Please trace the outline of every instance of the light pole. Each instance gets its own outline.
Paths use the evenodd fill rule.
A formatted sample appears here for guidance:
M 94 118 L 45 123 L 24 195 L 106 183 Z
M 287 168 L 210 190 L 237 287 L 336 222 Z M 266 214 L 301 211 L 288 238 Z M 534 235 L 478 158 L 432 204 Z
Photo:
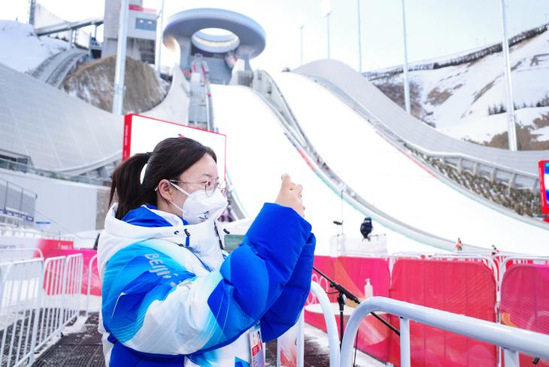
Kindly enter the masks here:
M 158 75 L 160 76 L 161 72 L 161 55 L 162 41 L 163 39 L 162 34 L 164 14 L 164 0 L 162 0 L 161 5 L 160 11 L 157 17 L 157 25 L 156 29 L 157 33 L 156 42 L 156 70 Z
M 508 140 L 509 150 L 513 151 L 517 151 L 517 139 L 515 121 L 514 105 L 512 92 L 511 73 L 509 50 L 507 31 L 506 18 L 505 0 L 501 0 L 502 31 L 502 50 L 504 58 L 504 66 L 506 81 L 506 98 L 507 110 L 508 132 Z
M 119 28 L 117 44 L 117 51 L 115 75 L 112 112 L 113 114 L 122 115 L 124 94 L 125 65 L 127 36 L 127 31 L 129 0 L 122 0 L 121 3 L 119 23 Z
M 405 0 L 402 0 L 402 12 L 403 34 L 404 60 L 403 71 L 403 78 L 405 103 L 405 107 L 408 114 L 411 114 L 410 91 L 409 89 L 408 72 L 408 67 L 407 44 L 407 36 L 406 25 L 405 4 Z
M 34 27 L 35 19 L 35 14 L 36 4 L 36 0 L 29 0 L 28 15 L 28 24 L 33 25 Z
M 330 23 L 329 21 L 330 15 L 332 11 L 330 3 L 330 0 L 324 0 L 322 3 L 322 12 L 325 17 L 326 17 L 327 33 L 327 58 L 330 59 Z
M 300 65 L 303 65 L 303 30 L 304 26 L 302 23 L 300 26 Z
M 330 17 L 331 11 L 326 14 L 327 32 L 327 58 L 329 59 L 331 58 L 330 53 Z
M 359 61 L 359 65 L 358 70 L 361 74 L 362 70 L 362 56 L 361 37 L 361 17 L 360 0 L 357 0 L 357 4 L 358 24 L 358 45 Z

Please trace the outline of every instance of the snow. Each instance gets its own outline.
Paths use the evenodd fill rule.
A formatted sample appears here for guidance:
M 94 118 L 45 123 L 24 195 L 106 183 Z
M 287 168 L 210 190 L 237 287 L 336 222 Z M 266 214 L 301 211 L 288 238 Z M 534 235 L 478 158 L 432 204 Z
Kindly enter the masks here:
M 458 139 L 466 139 L 478 142 L 488 142 L 496 135 L 508 130 L 507 114 L 499 114 L 481 117 L 468 117 L 463 119 L 462 122 L 456 125 L 437 129 L 441 132 Z M 539 134 L 538 141 L 544 141 L 549 140 L 549 128 L 545 127 L 540 129 L 535 129 L 534 120 L 543 116 L 549 113 L 549 107 L 540 107 L 538 108 L 529 108 L 521 109 L 516 111 L 516 119 L 519 125 L 526 127 L 528 126 L 533 128 L 533 134 Z
M 507 124 L 500 121 L 503 117 L 492 118 L 488 113 L 489 109 L 498 106 L 506 106 L 506 86 L 503 55 L 499 52 L 470 63 L 430 70 L 418 70 L 409 72 L 410 81 L 420 86 L 420 102 L 425 110 L 424 120 L 435 123 L 437 129 L 456 138 L 467 138 L 481 142 L 489 140 L 488 137 L 507 131 Z M 539 115 L 523 113 L 523 107 L 535 107 L 536 103 L 549 96 L 549 30 L 531 39 L 518 44 L 510 48 L 510 62 L 512 69 L 512 78 L 513 100 L 518 109 L 519 120 L 524 125 L 532 125 L 531 117 L 535 118 Z M 432 99 L 434 90 L 449 93 L 449 97 L 442 103 L 437 103 Z M 401 73 L 388 80 L 395 83 L 402 83 L 403 77 Z M 538 140 L 547 140 L 546 133 L 542 133 Z M 532 133 L 539 133 L 534 129 Z
M 358 114 L 337 97 L 308 78 L 290 73 L 280 73 L 273 76 L 305 133 L 324 160 L 345 182 L 362 197 L 381 210 L 399 220 L 423 231 L 451 240 L 461 238 L 465 243 L 475 245 L 489 250 L 493 244 L 503 251 L 535 255 L 549 255 L 549 249 L 546 245 L 549 229 L 541 228 L 518 220 L 466 196 L 446 184 L 418 165 L 407 155 L 385 140 Z M 389 253 L 400 251 L 411 251 L 403 240 L 388 230 Z M 310 194 L 319 201 L 325 198 L 312 189 Z
M 304 332 L 307 337 L 307 342 L 313 343 L 323 350 L 328 351 L 329 349 L 329 342 L 327 336 L 323 331 L 305 323 Z M 369 366 L 373 367 L 380 366 L 386 366 L 386 364 L 378 361 L 368 355 L 357 349 L 356 352 L 356 362 L 355 366 L 360 367 L 364 367 Z M 355 351 L 353 348 L 353 354 Z
M 315 255 L 330 255 L 330 240 L 339 233 L 340 229 L 332 222 L 343 220 L 345 232 L 349 238 L 362 239 L 359 229 L 365 216 L 346 203 L 342 203 L 338 193 L 334 192 L 323 183 L 311 169 L 284 134 L 279 120 L 267 105 L 250 88 L 216 85 L 211 85 L 214 113 L 219 131 L 227 135 L 227 171 L 249 217 L 255 217 L 264 202 L 273 202 L 278 192 L 281 174 L 285 172 L 289 173 L 293 181 L 304 185 L 303 200 L 306 208 L 305 217 L 311 224 L 317 240 Z M 387 247 L 389 253 L 405 251 L 432 252 L 440 250 L 421 244 L 398 233 L 387 230 L 380 223 L 375 223 L 373 234 L 381 234 L 390 233 Z
M 31 71 L 47 58 L 68 48 L 67 42 L 51 38 L 46 36 L 42 37 L 37 37 L 32 26 L 14 21 L 0 20 L 0 45 L 2 45 L 2 50 L 7 50 L 9 51 L 0 53 L 0 63 L 21 72 L 27 72 Z

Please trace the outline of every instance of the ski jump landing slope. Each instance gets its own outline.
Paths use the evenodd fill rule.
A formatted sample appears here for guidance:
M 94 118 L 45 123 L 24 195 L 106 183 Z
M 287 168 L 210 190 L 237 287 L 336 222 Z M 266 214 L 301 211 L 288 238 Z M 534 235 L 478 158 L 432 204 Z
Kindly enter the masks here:
M 305 76 L 292 73 L 280 73 L 273 76 L 305 134 L 326 163 L 350 187 L 369 202 L 398 220 L 429 233 L 448 239 L 460 238 L 464 243 L 489 249 L 493 244 L 503 251 L 549 256 L 549 229 L 523 222 L 481 203 L 453 188 L 438 178 L 377 133 L 374 127 L 331 92 Z
M 304 185 L 303 200 L 306 207 L 305 217 L 312 224 L 317 240 L 316 255 L 329 255 L 329 239 L 335 236 L 341 231 L 332 221 L 341 221 L 343 212 L 344 230 L 347 238 L 361 239 L 359 229 L 364 216 L 346 203 L 342 203 L 340 197 L 327 186 L 323 182 L 308 165 L 299 152 L 287 137 L 277 116 L 255 91 L 249 88 L 240 86 L 211 85 L 214 114 L 219 132 L 227 135 L 227 171 L 237 195 L 249 218 L 254 218 L 264 202 L 273 202 L 279 192 L 281 173 L 289 173 L 293 181 Z M 379 224 L 374 222 L 374 234 L 387 234 L 388 249 L 389 253 L 401 251 L 415 251 L 432 252 L 441 250 L 420 244 L 397 233 L 389 231 Z

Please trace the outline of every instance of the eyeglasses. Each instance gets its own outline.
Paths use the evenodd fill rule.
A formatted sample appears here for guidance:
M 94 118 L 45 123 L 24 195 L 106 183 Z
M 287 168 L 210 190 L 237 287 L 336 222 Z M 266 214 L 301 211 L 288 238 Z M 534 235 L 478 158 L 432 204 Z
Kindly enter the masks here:
M 220 182 L 219 179 L 211 180 L 213 179 L 209 179 L 204 181 L 198 182 L 190 182 L 178 180 L 168 180 L 171 182 L 177 185 L 181 183 L 193 185 L 200 185 L 204 187 L 204 190 L 207 197 L 209 197 L 213 195 L 218 187 L 222 193 L 224 193 L 226 189 L 226 182 L 224 181 Z

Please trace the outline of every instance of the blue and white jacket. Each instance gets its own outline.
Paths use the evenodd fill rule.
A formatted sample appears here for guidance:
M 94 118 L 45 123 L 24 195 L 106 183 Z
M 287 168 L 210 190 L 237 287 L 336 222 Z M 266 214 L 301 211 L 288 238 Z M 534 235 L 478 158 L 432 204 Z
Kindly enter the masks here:
M 248 330 L 259 322 L 264 341 L 272 340 L 282 334 L 297 321 L 310 289 L 315 240 L 310 224 L 298 215 L 293 209 L 275 204 L 265 204 L 245 236 L 241 245 L 228 256 L 221 250 L 216 218 L 194 225 L 187 225 L 178 216 L 157 210 L 149 205 L 132 210 L 121 220 L 115 219 L 116 203 L 108 213 L 98 249 L 99 272 L 102 279 L 102 303 L 100 330 L 103 334 L 103 346 L 107 366 L 249 366 L 251 360 L 249 344 Z

